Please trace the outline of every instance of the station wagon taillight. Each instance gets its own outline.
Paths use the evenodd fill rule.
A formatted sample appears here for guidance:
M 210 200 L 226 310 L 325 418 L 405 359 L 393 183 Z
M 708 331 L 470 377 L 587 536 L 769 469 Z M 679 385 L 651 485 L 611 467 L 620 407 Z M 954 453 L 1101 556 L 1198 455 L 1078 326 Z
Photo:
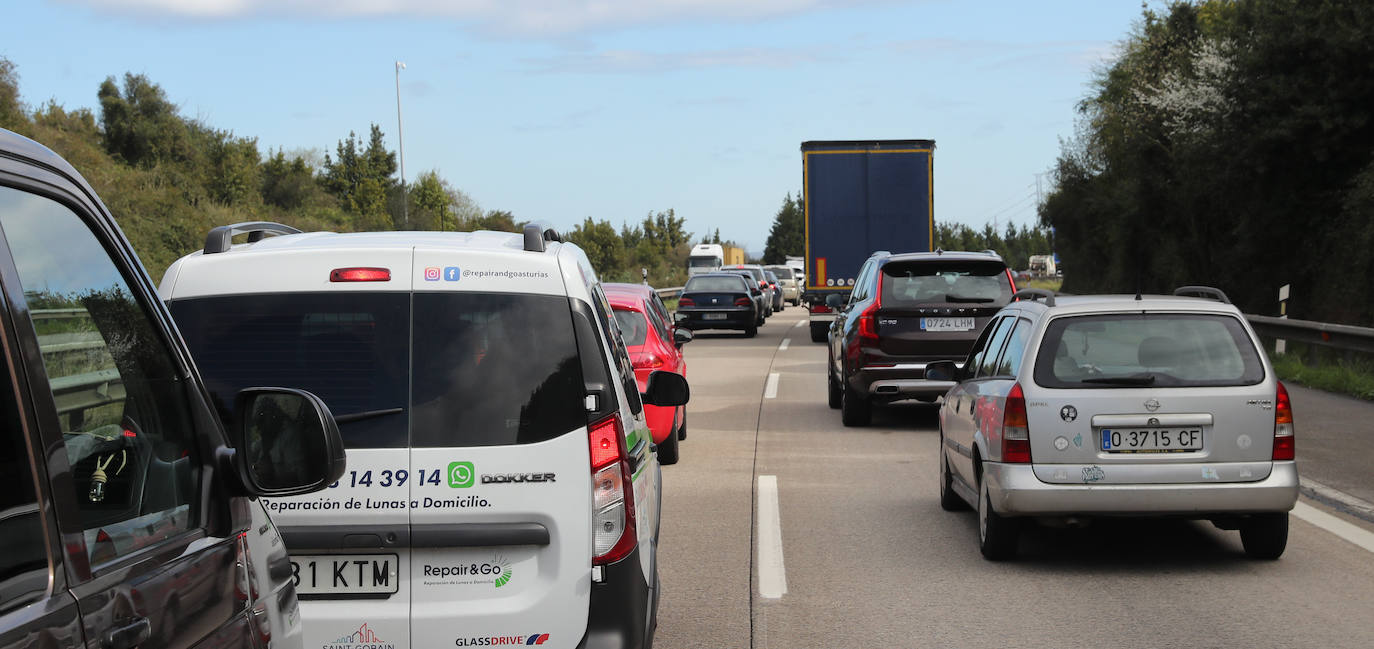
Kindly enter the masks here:
M 589 426 L 589 443 L 594 502 L 593 535 L 593 565 L 613 563 L 628 555 L 637 544 L 633 497 L 632 474 L 624 447 L 622 426 L 618 414 L 613 414 Z
M 695 302 L 692 298 L 683 296 L 679 298 L 678 307 L 686 306 L 695 306 Z
M 1275 405 L 1275 422 L 1272 460 L 1295 460 L 1295 450 L 1294 422 L 1290 398 L 1285 388 L 1281 382 L 1277 382 Z
M 1025 400 L 1021 386 L 1016 382 L 1006 397 L 1003 412 L 1002 435 L 1002 461 L 1009 463 L 1031 463 L 1031 452 L 1028 433 L 1028 420 Z
M 330 282 L 369 282 L 390 281 L 391 277 L 390 270 L 386 268 L 370 267 L 355 267 L 353 268 L 342 268 L 331 270 L 330 277 Z

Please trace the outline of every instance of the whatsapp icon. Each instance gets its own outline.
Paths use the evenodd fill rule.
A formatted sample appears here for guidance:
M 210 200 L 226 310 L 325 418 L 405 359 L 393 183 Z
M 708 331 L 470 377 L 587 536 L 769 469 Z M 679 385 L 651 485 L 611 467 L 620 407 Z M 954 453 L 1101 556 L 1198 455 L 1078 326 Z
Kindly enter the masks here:
M 470 487 L 474 484 L 475 476 L 475 471 L 472 463 L 459 461 L 449 463 L 447 473 L 448 485 L 452 488 L 466 488 Z

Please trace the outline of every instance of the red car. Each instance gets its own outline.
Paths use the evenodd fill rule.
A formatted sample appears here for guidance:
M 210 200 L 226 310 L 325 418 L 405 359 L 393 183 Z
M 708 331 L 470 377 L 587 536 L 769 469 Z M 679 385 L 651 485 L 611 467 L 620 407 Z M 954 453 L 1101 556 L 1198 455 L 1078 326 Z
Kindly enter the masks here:
M 652 287 L 642 284 L 626 284 L 608 283 L 602 285 L 621 331 L 633 365 L 639 389 L 644 392 L 650 372 L 657 370 L 674 372 L 686 377 L 686 364 L 681 349 L 682 345 L 692 340 L 692 332 L 676 328 L 667 309 Z M 645 416 L 658 450 L 659 463 L 667 465 L 677 463 L 679 456 L 679 442 L 686 437 L 685 406 L 664 407 L 645 404 Z

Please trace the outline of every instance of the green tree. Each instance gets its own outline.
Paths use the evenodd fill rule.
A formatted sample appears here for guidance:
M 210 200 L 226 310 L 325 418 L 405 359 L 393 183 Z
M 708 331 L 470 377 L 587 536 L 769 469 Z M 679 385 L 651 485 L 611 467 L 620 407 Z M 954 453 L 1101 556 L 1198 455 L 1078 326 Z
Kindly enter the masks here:
M 113 77 L 109 77 L 99 86 L 98 97 L 101 107 L 101 124 L 107 151 L 132 165 L 150 167 L 160 161 L 189 161 L 193 156 L 187 124 L 179 115 L 175 105 L 168 100 L 163 89 L 145 76 L 125 73 L 122 91 Z
M 624 273 L 627 257 L 623 242 L 613 226 L 607 221 L 595 221 L 590 217 L 586 217 L 584 221 L 565 236 L 567 240 L 576 244 L 585 252 L 593 268 L 600 275 L 615 277 Z
M 492 210 L 482 215 L 479 210 L 478 215 L 468 218 L 469 230 L 484 230 L 510 232 L 522 232 L 522 224 L 517 223 L 514 216 L 511 212 L 502 210 Z
M 799 194 L 795 200 L 789 192 L 778 211 L 766 242 L 762 261 L 766 264 L 777 265 L 784 264 L 786 256 L 802 256 L 805 251 L 805 209 L 803 199 Z
M 19 76 L 15 65 L 5 57 L 0 56 L 0 127 L 21 132 L 27 129 L 28 123 L 23 106 L 20 101 L 19 86 Z

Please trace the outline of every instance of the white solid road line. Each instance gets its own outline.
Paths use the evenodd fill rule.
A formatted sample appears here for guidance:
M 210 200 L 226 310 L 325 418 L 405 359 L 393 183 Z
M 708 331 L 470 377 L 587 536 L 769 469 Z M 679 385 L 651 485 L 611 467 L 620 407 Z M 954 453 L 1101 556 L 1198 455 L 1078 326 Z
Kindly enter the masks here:
M 780 373 L 773 372 L 769 374 L 766 384 L 765 389 L 764 397 L 769 399 L 776 398 L 777 396 Z
M 777 478 L 773 475 L 760 475 L 758 479 L 757 495 L 758 527 L 757 539 L 758 553 L 757 557 L 759 593 L 761 597 L 775 599 L 779 598 L 787 592 L 780 525 L 780 513 L 778 497 Z
M 777 351 L 783 351 L 787 350 L 790 344 L 790 339 L 784 339 L 781 343 Z
M 1374 533 L 1354 525 L 1339 518 L 1302 502 L 1298 502 L 1292 511 L 1293 514 L 1307 522 L 1334 534 L 1368 551 L 1374 552 Z
M 809 321 L 805 320 L 800 320 L 793 326 L 796 327 L 800 327 L 807 323 Z

